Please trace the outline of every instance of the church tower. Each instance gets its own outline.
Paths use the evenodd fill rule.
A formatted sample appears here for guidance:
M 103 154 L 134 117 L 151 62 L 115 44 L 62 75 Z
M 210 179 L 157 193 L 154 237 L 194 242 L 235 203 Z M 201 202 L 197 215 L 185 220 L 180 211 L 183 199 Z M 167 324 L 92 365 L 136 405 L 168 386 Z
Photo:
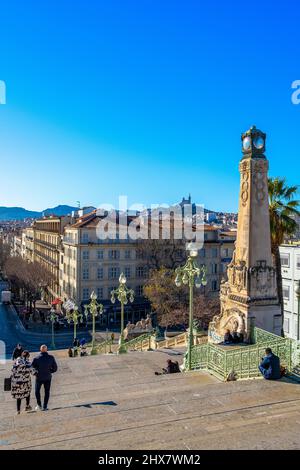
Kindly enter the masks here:
M 240 181 L 239 208 L 237 238 L 233 258 L 227 269 L 228 281 L 222 284 L 220 296 L 221 304 L 221 312 L 210 325 L 210 340 L 216 342 L 222 341 L 226 329 L 237 330 L 243 333 L 245 339 L 249 339 L 251 324 L 280 336 L 282 323 L 281 310 L 278 297 L 276 275 L 271 249 L 270 225 L 268 191 L 268 161 L 265 156 L 266 135 L 254 126 L 242 135 L 242 151 L 243 155 L 239 165 Z

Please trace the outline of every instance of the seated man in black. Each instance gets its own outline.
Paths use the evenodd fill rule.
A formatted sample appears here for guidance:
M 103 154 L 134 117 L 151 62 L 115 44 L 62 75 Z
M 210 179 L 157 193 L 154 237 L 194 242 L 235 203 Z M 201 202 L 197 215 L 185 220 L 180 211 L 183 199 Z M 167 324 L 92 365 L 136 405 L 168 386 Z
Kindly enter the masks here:
M 224 340 L 223 344 L 232 344 L 233 342 L 233 338 L 231 334 L 229 329 L 227 329 L 224 336 Z
M 233 343 L 242 343 L 243 341 L 243 334 L 237 330 L 233 332 L 232 337 Z
M 259 365 L 259 369 L 265 379 L 272 380 L 280 379 L 281 375 L 280 361 L 279 357 L 272 353 L 272 352 L 271 348 L 266 348 L 265 352 L 265 356 L 262 360 L 261 364 Z
M 156 372 L 155 371 L 155 375 L 158 375 L 175 373 L 181 372 L 180 371 L 179 365 L 177 361 L 173 363 L 171 359 L 168 359 L 167 362 L 167 368 L 163 368 L 162 371 L 162 373 Z

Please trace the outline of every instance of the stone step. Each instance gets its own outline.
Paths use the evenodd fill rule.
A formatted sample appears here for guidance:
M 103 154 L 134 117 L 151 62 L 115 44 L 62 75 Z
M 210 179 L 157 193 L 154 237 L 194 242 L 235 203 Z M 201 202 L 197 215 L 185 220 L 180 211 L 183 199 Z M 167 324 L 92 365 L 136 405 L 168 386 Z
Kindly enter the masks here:
M 71 359 L 61 356 L 62 352 L 56 353 L 59 370 L 54 376 L 49 411 L 15 415 L 15 402 L 8 393 L 0 392 L 0 449 L 117 449 L 121 447 L 129 449 L 161 449 L 238 448 L 261 445 L 261 439 L 265 446 L 272 446 L 265 429 L 268 422 L 273 431 L 293 449 L 295 439 L 290 432 L 285 437 L 279 429 L 287 429 L 287 423 L 293 422 L 291 430 L 300 432 L 300 406 L 299 385 L 285 378 L 275 382 L 269 382 L 261 379 L 226 383 L 221 382 L 205 372 L 155 376 L 153 372 L 164 365 L 168 356 L 165 352 L 159 351 L 145 353 L 134 352 L 119 356 L 107 355 Z M 1 380 L 8 373 L 9 364 L 0 371 Z M 250 428 L 251 440 L 247 441 L 247 433 Z M 233 444 L 232 435 L 236 440 Z

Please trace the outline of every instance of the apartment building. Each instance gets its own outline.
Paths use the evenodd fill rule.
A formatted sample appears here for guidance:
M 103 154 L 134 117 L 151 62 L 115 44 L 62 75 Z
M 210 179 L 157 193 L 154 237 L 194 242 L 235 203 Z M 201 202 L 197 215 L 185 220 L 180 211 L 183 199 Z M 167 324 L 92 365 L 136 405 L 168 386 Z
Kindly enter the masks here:
M 207 286 L 201 288 L 204 294 L 210 297 L 218 296 L 219 294 L 221 280 L 227 276 L 227 267 L 233 257 L 234 245 L 236 238 L 236 231 L 232 231 L 224 232 L 215 227 L 209 225 L 205 225 L 204 230 L 204 244 L 198 255 L 198 264 L 206 267 L 207 275 Z
M 28 227 L 23 230 L 22 235 L 22 255 L 27 261 L 32 262 L 34 261 L 34 231 L 33 227 Z
M 89 302 L 91 293 L 95 291 L 99 300 L 105 307 L 104 322 L 109 324 L 116 321 L 119 309 L 118 305 L 112 306 L 110 301 L 111 290 L 117 288 L 119 277 L 122 271 L 127 279 L 127 286 L 135 291 L 135 300 L 133 304 L 125 307 L 125 321 L 134 322 L 143 317 L 150 311 L 150 304 L 143 296 L 143 287 L 148 274 L 145 263 L 139 256 L 136 242 L 128 238 L 124 240 L 117 239 L 105 240 L 99 239 L 97 235 L 97 228 L 100 218 L 96 214 L 96 210 L 91 213 L 82 217 L 74 224 L 65 227 L 59 261 L 59 273 L 60 297 L 64 300 L 71 297 L 80 307 Z
M 298 300 L 295 291 L 297 284 L 300 279 L 300 242 L 297 243 L 285 244 L 280 247 L 281 267 L 282 275 L 284 310 L 284 331 L 287 336 L 293 339 L 299 339 L 298 324 Z
M 143 297 L 143 287 L 148 277 L 148 266 L 142 255 L 139 243 L 129 237 L 125 239 L 99 239 L 97 235 L 97 228 L 100 218 L 94 211 L 78 219 L 76 223 L 65 227 L 59 258 L 59 295 L 63 301 L 71 297 L 80 307 L 89 302 L 91 293 L 95 291 L 99 300 L 105 306 L 106 316 L 105 322 L 116 321 L 118 313 L 118 306 L 110 303 L 111 290 L 117 288 L 120 272 L 124 273 L 127 279 L 127 284 L 135 293 L 135 304 L 126 306 L 125 319 L 134 322 L 148 313 L 150 308 L 148 301 Z M 218 295 L 221 280 L 226 274 L 227 265 L 231 260 L 234 248 L 235 232 L 221 232 L 217 229 L 210 226 L 205 226 L 204 243 L 203 249 L 199 251 L 198 263 L 207 267 L 207 285 L 203 290 L 204 294 L 210 296 Z
M 54 215 L 35 220 L 32 226 L 33 234 L 33 260 L 41 264 L 49 274 L 49 281 L 48 286 L 45 286 L 43 294 L 45 301 L 52 302 L 55 298 L 59 297 L 59 256 L 64 228 L 71 220 L 71 216 L 58 217 Z

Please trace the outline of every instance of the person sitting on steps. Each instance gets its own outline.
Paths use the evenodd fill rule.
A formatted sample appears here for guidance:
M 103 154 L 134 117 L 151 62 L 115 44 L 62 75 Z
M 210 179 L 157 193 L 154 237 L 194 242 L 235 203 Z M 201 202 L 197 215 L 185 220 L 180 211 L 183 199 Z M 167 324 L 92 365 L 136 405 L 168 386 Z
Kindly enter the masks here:
M 271 349 L 272 348 L 266 348 L 264 358 L 262 358 L 262 361 L 260 365 L 259 364 L 259 369 L 264 378 L 268 380 L 276 380 L 281 378 L 281 372 L 280 361 L 279 357 L 274 354 L 273 353 Z
M 178 361 L 173 362 L 171 359 L 168 359 L 167 362 L 167 367 L 162 369 L 162 372 L 155 372 L 155 375 L 162 375 L 166 374 L 179 373 L 180 371 Z

